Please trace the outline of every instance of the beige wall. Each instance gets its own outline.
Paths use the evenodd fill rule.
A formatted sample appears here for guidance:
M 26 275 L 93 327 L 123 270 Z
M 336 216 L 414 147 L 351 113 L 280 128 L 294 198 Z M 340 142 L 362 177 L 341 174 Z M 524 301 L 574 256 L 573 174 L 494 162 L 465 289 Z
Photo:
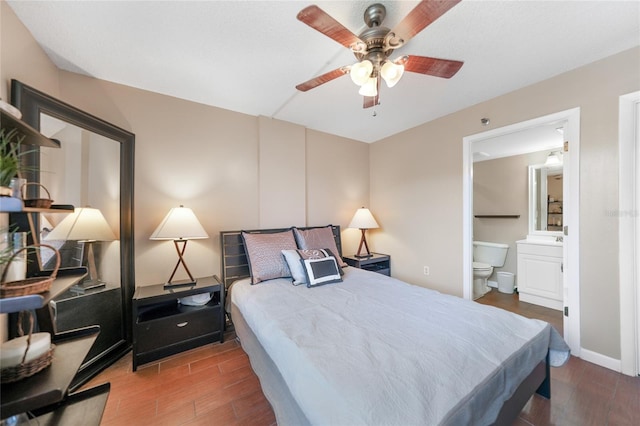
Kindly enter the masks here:
M 305 191 L 304 201 L 306 222 L 311 225 L 334 223 L 346 227 L 356 207 L 368 204 L 382 228 L 368 235 L 372 250 L 392 254 L 393 275 L 411 282 L 461 296 L 462 292 L 462 137 L 488 130 L 480 125 L 480 117 L 490 117 L 492 129 L 575 107 L 581 107 L 581 187 L 580 202 L 582 347 L 618 359 L 620 351 L 617 218 L 605 212 L 617 205 L 618 187 L 617 112 L 619 96 L 640 89 L 640 49 L 636 48 L 595 63 L 446 116 L 368 146 L 362 143 L 306 130 L 304 175 Z M 186 257 L 195 274 L 219 273 L 219 230 L 259 227 L 261 198 L 259 180 L 260 119 L 57 70 L 5 3 L 1 1 L 0 56 L 0 95 L 7 100 L 9 80 L 13 77 L 136 133 L 135 208 L 136 280 L 138 286 L 165 280 L 176 256 L 170 243 L 151 242 L 147 238 L 170 207 L 182 203 L 193 208 L 212 238 L 191 243 Z M 298 209 L 301 201 L 299 190 L 293 200 L 268 212 L 271 218 L 291 207 Z M 356 249 L 358 236 L 352 230 L 344 230 L 346 252 Z M 431 266 L 431 275 L 423 276 L 423 265 Z
M 220 272 L 219 232 L 223 230 L 250 229 L 275 226 L 336 224 L 346 228 L 356 207 L 369 202 L 368 144 L 317 132 L 308 132 L 303 127 L 265 117 L 250 116 L 58 70 L 44 54 L 7 5 L 2 1 L 2 65 L 1 69 L 3 97 L 8 96 L 9 80 L 15 78 L 136 134 L 134 191 L 135 255 L 136 285 L 153 284 L 167 279 L 177 258 L 171 242 L 149 241 L 149 236 L 171 207 L 181 204 L 192 208 L 211 237 L 206 240 L 190 241 L 186 256 L 191 272 L 199 276 Z M 352 230 L 344 229 L 344 236 L 348 246 Z M 343 183 L 349 187 L 349 191 L 343 190 Z
M 488 130 L 479 123 L 482 116 L 491 118 L 491 128 L 497 128 L 576 107 L 581 107 L 580 194 L 580 270 L 581 342 L 583 348 L 616 359 L 620 358 L 619 294 L 618 271 L 618 219 L 605 213 L 618 205 L 618 96 L 640 90 L 640 48 L 635 48 L 605 59 L 441 118 L 373 144 L 371 148 L 371 206 L 383 228 L 382 232 L 372 235 L 372 244 L 377 250 L 391 254 L 397 276 L 415 284 L 431 287 L 451 294 L 462 295 L 462 138 Z M 431 275 L 427 277 L 422 272 L 423 265 L 431 266 Z
M 543 164 L 549 151 L 525 154 L 473 163 L 473 215 L 520 215 L 518 219 L 510 218 L 473 218 L 473 240 L 510 244 L 504 267 L 500 268 L 495 268 L 490 280 L 497 281 L 497 271 L 504 271 L 514 273 L 517 281 L 517 247 L 515 241 L 526 238 L 528 231 L 529 212 L 528 199 L 528 165 Z
M 19 76 L 22 81 L 54 96 L 58 96 L 58 70 L 34 39 L 5 1 L 0 0 L 0 98 L 10 103 L 10 79 Z
M 342 230 L 343 254 L 351 254 L 356 252 L 360 237 L 360 230 L 346 228 L 358 208 L 369 204 L 369 145 L 337 136 L 311 130 L 306 130 L 306 147 L 307 153 L 306 162 L 307 176 L 306 183 L 307 193 L 315 195 L 307 197 L 306 216 L 306 223 L 311 226 L 323 225 L 327 221 L 333 224 L 341 224 Z
M 294 225 L 305 226 L 305 129 L 297 125 L 264 117 L 259 117 L 259 158 L 260 228 L 275 228 L 286 227 Z M 283 210 L 282 206 L 288 207 Z

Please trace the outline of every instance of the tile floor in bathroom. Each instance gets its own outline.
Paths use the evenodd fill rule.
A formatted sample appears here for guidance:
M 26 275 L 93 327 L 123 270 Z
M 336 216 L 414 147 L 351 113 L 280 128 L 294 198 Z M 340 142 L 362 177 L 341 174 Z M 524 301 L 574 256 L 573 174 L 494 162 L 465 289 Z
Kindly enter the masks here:
M 489 305 L 495 306 L 509 311 L 514 312 L 526 317 L 540 319 L 548 322 L 555 327 L 560 334 L 563 334 L 563 319 L 562 312 L 560 311 L 520 301 L 517 293 L 509 294 L 501 293 L 495 287 L 489 292 L 482 297 L 475 300 L 476 302 Z

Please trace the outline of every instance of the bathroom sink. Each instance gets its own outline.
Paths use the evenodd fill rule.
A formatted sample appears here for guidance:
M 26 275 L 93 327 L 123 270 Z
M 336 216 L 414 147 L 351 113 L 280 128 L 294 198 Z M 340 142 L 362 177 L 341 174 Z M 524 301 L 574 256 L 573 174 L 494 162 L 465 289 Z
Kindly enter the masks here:
M 562 239 L 558 240 L 558 237 L 552 236 L 542 236 L 528 235 L 526 239 L 516 241 L 517 244 L 535 244 L 540 245 L 559 246 L 563 246 L 563 242 Z

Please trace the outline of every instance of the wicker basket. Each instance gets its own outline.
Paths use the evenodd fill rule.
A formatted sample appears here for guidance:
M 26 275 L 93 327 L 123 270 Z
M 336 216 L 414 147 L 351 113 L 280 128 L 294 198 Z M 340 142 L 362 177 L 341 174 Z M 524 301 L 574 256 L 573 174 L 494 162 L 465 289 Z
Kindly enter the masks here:
M 10 383 L 18 381 L 31 376 L 48 367 L 53 362 L 53 354 L 55 349 L 55 345 L 51 344 L 50 349 L 39 357 L 27 362 L 25 360 L 30 346 L 34 320 L 32 313 L 25 311 L 20 311 L 18 319 L 18 332 L 19 336 L 23 336 L 24 334 L 22 326 L 23 320 L 23 316 L 25 313 L 29 315 L 29 331 L 27 343 L 27 347 L 21 363 L 16 366 L 2 368 L 0 371 L 0 383 Z
M 52 205 L 53 201 L 47 188 L 43 185 L 39 183 L 33 182 L 27 182 L 21 186 L 21 191 L 23 200 L 25 207 L 38 208 L 48 208 Z M 24 190 L 27 185 L 37 185 L 44 189 L 47 194 L 48 198 L 44 199 L 43 198 L 29 199 L 24 198 Z
M 21 296 L 40 293 L 48 291 L 52 283 L 55 279 L 61 263 L 60 255 L 57 249 L 52 246 L 44 244 L 36 244 L 24 247 L 12 254 L 7 263 L 0 280 L 0 298 Z M 48 248 L 54 251 L 56 258 L 55 266 L 50 276 L 42 277 L 33 277 L 15 281 L 5 282 L 7 272 L 10 264 L 20 252 L 31 248 Z

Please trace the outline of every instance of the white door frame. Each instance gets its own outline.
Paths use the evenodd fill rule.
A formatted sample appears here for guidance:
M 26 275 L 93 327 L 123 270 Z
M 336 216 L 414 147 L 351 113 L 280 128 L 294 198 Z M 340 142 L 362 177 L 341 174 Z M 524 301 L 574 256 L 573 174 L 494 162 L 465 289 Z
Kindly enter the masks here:
M 638 145 L 640 138 L 640 124 L 638 116 L 640 107 L 640 91 L 621 96 L 619 102 L 619 204 L 617 213 L 619 221 L 619 266 L 621 354 L 621 373 L 634 376 L 640 374 L 640 290 L 638 282 L 640 274 L 637 258 L 640 253 L 640 194 L 640 174 L 637 169 L 640 165 L 640 149 Z
M 580 136 L 580 107 L 568 110 L 469 136 L 463 137 L 463 294 L 463 298 L 472 299 L 473 274 L 472 257 L 473 223 L 473 153 L 472 146 L 473 142 L 501 136 L 539 126 L 546 125 L 560 121 L 566 121 L 564 132 L 565 140 L 570 141 L 569 155 L 564 156 L 564 161 L 568 163 L 568 173 L 565 177 L 571 190 L 564 197 L 563 210 L 564 216 L 563 221 L 569 228 L 569 234 L 565 236 L 564 249 L 564 279 L 565 303 L 570 315 L 564 319 L 564 335 L 573 355 L 580 357 L 580 283 L 579 252 L 579 158 Z

